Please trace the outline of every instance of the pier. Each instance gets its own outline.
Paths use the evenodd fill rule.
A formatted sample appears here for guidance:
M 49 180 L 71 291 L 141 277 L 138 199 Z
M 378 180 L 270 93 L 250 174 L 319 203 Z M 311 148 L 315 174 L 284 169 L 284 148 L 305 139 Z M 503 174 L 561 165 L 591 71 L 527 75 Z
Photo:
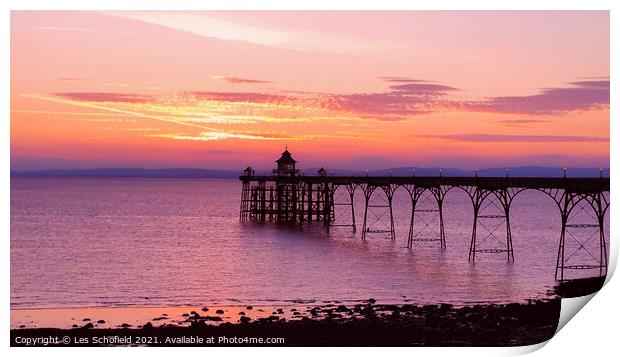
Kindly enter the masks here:
M 608 263 L 604 226 L 604 218 L 609 206 L 610 179 L 601 176 L 596 178 L 561 178 L 529 177 L 472 177 L 426 176 L 389 176 L 332 176 L 322 167 L 314 176 L 301 173 L 289 151 L 285 150 L 277 161 L 277 167 L 269 175 L 257 175 L 251 167 L 246 168 L 239 178 L 242 183 L 240 221 L 304 225 L 313 222 L 319 222 L 328 230 L 335 227 L 343 227 L 357 232 L 354 201 L 355 192 L 359 190 L 363 195 L 364 210 L 361 231 L 361 239 L 365 240 L 373 235 L 382 235 L 396 240 L 394 217 L 393 197 L 397 190 L 405 190 L 411 199 L 411 209 L 406 249 L 412 249 L 420 244 L 430 243 L 447 250 L 444 226 L 443 201 L 451 190 L 458 189 L 464 191 L 471 200 L 473 208 L 473 221 L 468 260 L 474 263 L 479 254 L 500 254 L 509 262 L 514 261 L 513 239 L 510 226 L 510 209 L 515 196 L 526 190 L 535 190 L 545 193 L 557 204 L 561 217 L 561 223 L 555 273 L 555 278 L 561 281 L 566 279 L 565 272 L 572 270 L 592 270 L 600 276 L 606 275 Z M 574 262 L 577 254 L 583 258 L 578 262 Z M 597 241 L 596 248 L 592 248 L 593 241 Z M 343 219 L 343 214 L 349 215 L 349 219 Z

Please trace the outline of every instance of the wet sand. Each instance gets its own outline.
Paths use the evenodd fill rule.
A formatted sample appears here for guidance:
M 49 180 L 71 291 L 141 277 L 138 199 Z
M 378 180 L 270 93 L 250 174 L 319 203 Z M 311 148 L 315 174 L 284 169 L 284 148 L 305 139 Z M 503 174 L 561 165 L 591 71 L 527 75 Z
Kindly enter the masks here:
M 555 289 L 553 298 L 501 305 L 491 304 L 456 307 L 448 304 L 418 306 L 410 304 L 383 304 L 372 299 L 355 304 L 345 305 L 337 301 L 317 305 L 265 306 L 222 306 L 122 308 L 36 309 L 11 311 L 11 346 L 24 346 L 26 341 L 40 345 L 47 342 L 49 346 L 119 346 L 136 345 L 159 346 L 519 346 L 535 344 L 548 340 L 554 335 L 558 323 L 562 297 L 571 297 L 589 294 L 599 290 L 604 281 L 603 277 L 562 282 Z M 256 338 L 281 338 L 281 340 L 262 343 Z
M 38 328 L 56 328 L 67 329 L 81 327 L 91 322 L 95 328 L 110 328 L 121 327 L 125 324 L 137 329 L 147 322 L 155 326 L 175 324 L 179 326 L 189 326 L 192 320 L 188 318 L 197 314 L 203 317 L 212 316 L 210 323 L 218 325 L 225 322 L 237 323 L 242 315 L 254 320 L 263 317 L 268 317 L 282 308 L 281 317 L 288 319 L 293 317 L 296 311 L 306 311 L 305 305 L 263 306 L 252 306 L 250 310 L 245 306 L 210 306 L 152 307 L 95 307 L 73 308 L 11 309 L 11 329 Z

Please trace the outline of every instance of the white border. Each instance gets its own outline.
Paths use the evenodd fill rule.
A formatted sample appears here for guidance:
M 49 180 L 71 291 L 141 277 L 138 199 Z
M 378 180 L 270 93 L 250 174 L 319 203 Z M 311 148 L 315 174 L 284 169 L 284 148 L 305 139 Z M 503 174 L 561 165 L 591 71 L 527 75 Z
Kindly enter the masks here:
M 0 252 L 3 309 L 0 316 L 5 325 L 0 334 L 0 342 L 4 349 L 8 349 L 9 338 L 10 264 L 10 180 L 9 176 L 10 158 L 10 125 L 9 112 L 10 94 L 9 65 L 10 41 L 10 10 L 149 10 L 182 9 L 191 10 L 246 9 L 337 10 L 341 9 L 356 10 L 400 10 L 404 9 L 435 10 L 611 10 L 611 118 L 615 115 L 620 93 L 615 81 L 619 66 L 617 53 L 618 49 L 618 28 L 620 1 L 600 0 L 576 1 L 527 0 L 513 1 L 472 0 L 468 1 L 451 0 L 415 2 L 403 0 L 358 0 L 354 2 L 331 0 L 274 0 L 252 1 L 233 0 L 207 3 L 196 0 L 164 1 L 160 0 L 140 1 L 115 0 L 99 1 L 59 0 L 54 1 L 38 0 L 5 0 L 0 3 L 2 10 L 0 17 L 1 45 L 4 49 L 0 58 L 0 92 L 2 115 L 0 148 L 1 156 L 0 177 L 1 183 L 0 222 L 4 248 Z M 607 284 L 601 292 L 554 338 L 537 354 L 553 356 L 592 355 L 615 350 L 617 336 L 614 319 L 617 314 L 617 301 L 619 297 L 620 284 L 615 280 Z M 472 348 L 468 349 L 440 348 L 429 348 L 412 350 L 403 348 L 391 348 L 388 353 L 398 355 L 417 353 L 433 355 L 449 355 L 457 353 L 466 356 L 519 354 L 529 352 L 542 346 L 534 346 L 522 348 Z M 345 351 L 332 349 L 294 349 L 284 348 L 242 349 L 222 348 L 210 349 L 184 348 L 183 353 L 238 354 L 301 355 L 314 355 L 318 353 L 341 353 Z M 57 349 L 11 349 L 11 355 L 31 355 L 36 351 L 52 354 L 74 355 L 87 353 L 97 355 L 104 355 L 110 352 L 104 349 L 61 348 Z M 618 177 L 615 163 L 618 157 L 618 121 L 611 121 L 611 180 L 614 187 Z M 134 348 L 130 349 L 116 349 L 113 353 L 161 355 L 177 352 L 169 349 L 155 349 Z M 611 220 L 611 253 L 613 262 L 617 262 L 618 250 L 615 243 L 617 214 L 615 210 L 610 210 Z M 354 348 L 345 352 L 358 355 L 374 354 L 380 351 L 369 348 Z M 610 267 L 610 274 L 615 269 Z

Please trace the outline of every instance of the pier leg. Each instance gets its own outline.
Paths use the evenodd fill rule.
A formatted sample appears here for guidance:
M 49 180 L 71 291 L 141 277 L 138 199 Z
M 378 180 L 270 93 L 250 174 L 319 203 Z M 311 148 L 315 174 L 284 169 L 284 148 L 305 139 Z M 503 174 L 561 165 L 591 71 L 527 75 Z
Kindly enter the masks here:
M 408 236 L 407 249 L 411 250 L 412 249 L 414 234 L 415 213 L 416 209 L 417 197 L 415 200 L 413 194 L 411 197 L 412 205 L 410 221 Z
M 347 185 L 343 185 L 333 186 L 331 192 L 332 217 L 333 221 L 332 227 L 350 227 L 355 234 L 356 228 L 354 206 L 354 189 L 353 185 L 349 184 Z M 350 216 L 350 222 L 349 219 L 349 214 Z
M 241 221 L 245 221 L 249 218 L 247 216 L 248 214 L 248 204 L 249 194 L 250 182 L 248 181 L 243 181 L 242 185 L 242 189 L 240 207 L 239 220 Z
M 301 201 L 302 197 L 302 192 L 299 185 L 295 185 L 292 190 L 291 201 L 291 209 L 290 222 L 293 223 L 298 223 L 298 218 L 301 211 L 299 205 Z
M 265 182 L 260 182 L 259 184 L 260 204 L 260 220 L 261 222 L 265 222 L 266 214 L 266 189 Z
M 474 207 L 474 211 L 473 224 L 471 241 L 470 245 L 469 256 L 468 260 L 472 262 L 475 262 L 476 242 L 476 234 L 478 215 L 478 207 Z
M 607 258 L 607 252 L 605 236 L 604 229 L 604 221 L 602 218 L 599 223 L 600 238 L 599 247 L 600 245 L 599 254 L 599 259 L 601 263 L 599 269 L 599 276 L 603 276 L 603 272 L 604 270 L 606 275 L 607 271 L 607 267 L 608 265 Z
M 470 195 L 474 208 L 474 216 L 472 232 L 472 239 L 470 244 L 469 261 L 475 262 L 477 253 L 506 253 L 507 261 L 509 262 L 514 261 L 514 257 L 509 216 L 510 206 L 512 200 L 521 190 L 508 191 L 507 189 L 487 190 L 476 188 L 474 193 Z M 506 230 L 506 236 L 504 240 L 500 239 L 499 234 L 502 230 L 502 225 Z M 485 235 L 478 239 L 478 235 L 482 232 L 477 228 L 481 228 Z
M 514 253 L 512 241 L 511 229 L 510 224 L 509 212 L 510 211 L 506 210 L 506 223 L 507 239 L 506 243 L 507 251 L 507 260 L 510 261 L 514 261 Z
M 370 234 L 388 234 L 391 240 L 395 240 L 395 233 L 393 216 L 392 201 L 393 194 L 391 186 L 387 185 L 380 186 L 367 186 L 364 191 L 365 197 L 365 206 L 364 223 L 362 237 L 363 240 Z M 382 190 L 383 194 L 380 193 Z
M 306 208 L 306 192 L 307 192 L 304 185 L 303 185 L 299 188 L 298 193 L 299 191 L 300 201 L 299 206 L 297 211 L 299 216 L 295 219 L 297 219 L 300 226 L 303 226 L 303 224 L 306 218 L 305 217 L 307 211 Z
M 425 187 L 416 186 L 407 188 L 412 202 L 412 209 L 408 239 L 408 249 L 413 249 L 414 242 L 423 247 L 439 246 L 442 250 L 446 248 L 442 209 L 443 205 L 444 190 L 440 187 Z
M 325 207 L 326 208 L 324 224 L 327 230 L 327 232 L 329 232 L 332 224 L 333 204 L 333 191 L 330 190 L 328 186 L 327 187 L 325 192 L 327 200 L 326 201 L 327 203 Z
M 271 187 L 269 189 L 269 193 L 268 212 L 268 217 L 270 222 L 274 222 L 275 218 L 274 217 L 274 204 L 275 198 L 274 193 L 274 189 L 275 188 Z
M 439 204 L 439 210 L 440 230 L 440 241 L 441 249 L 444 250 L 446 249 L 446 244 L 445 233 L 443 215 L 443 199 Z
M 309 183 L 308 186 L 308 222 L 311 222 L 313 219 L 313 187 L 312 183 Z
M 604 228 L 604 218 L 607 210 L 609 206 L 609 202 L 608 198 L 604 192 L 598 193 L 597 207 L 596 207 L 598 219 L 599 227 L 599 261 L 601 262 L 599 270 L 599 276 L 607 275 L 608 262 L 606 242 Z
M 567 270 L 573 272 L 571 278 L 592 277 L 587 271 L 596 271 L 600 277 L 607 274 L 607 252 L 604 228 L 604 218 L 609 202 L 604 193 L 600 192 L 589 193 L 577 192 L 564 192 L 558 202 L 562 219 L 562 225 L 556 263 L 556 280 L 565 281 Z
M 352 187 L 349 191 L 350 197 L 351 209 L 352 229 L 353 233 L 356 233 L 356 221 L 355 217 L 354 200 L 354 190 Z
M 331 191 L 329 185 L 330 184 L 325 183 L 323 189 L 323 221 L 324 225 L 328 230 L 331 223 L 332 215 L 332 208 Z
M 562 281 L 564 280 L 564 252 L 566 225 L 566 220 L 564 216 L 562 218 L 562 224 L 557 256 L 556 263 L 555 279 L 558 280 L 558 273 L 560 274 L 559 280 Z
M 390 232 L 391 240 L 394 241 L 395 239 L 395 228 L 394 224 L 393 211 L 392 197 L 391 193 L 388 197 L 389 208 L 390 220 Z
M 282 221 L 282 212 L 283 188 L 280 184 L 276 184 L 275 205 L 275 218 L 276 216 L 275 222 L 277 223 L 281 223 Z
M 367 226 L 368 209 L 369 203 L 369 197 L 367 193 L 365 191 L 365 203 L 364 216 L 363 223 L 362 236 L 361 234 L 362 240 L 365 240 L 366 238 L 366 234 L 368 229 Z
M 321 222 L 322 222 L 324 218 L 323 218 L 325 211 L 325 202 L 324 191 L 321 185 L 317 190 L 317 204 L 316 217 L 316 221 Z
M 250 213 L 250 220 L 254 222 L 257 220 L 257 215 L 259 211 L 258 202 L 258 192 L 257 187 L 253 187 L 251 191 Z

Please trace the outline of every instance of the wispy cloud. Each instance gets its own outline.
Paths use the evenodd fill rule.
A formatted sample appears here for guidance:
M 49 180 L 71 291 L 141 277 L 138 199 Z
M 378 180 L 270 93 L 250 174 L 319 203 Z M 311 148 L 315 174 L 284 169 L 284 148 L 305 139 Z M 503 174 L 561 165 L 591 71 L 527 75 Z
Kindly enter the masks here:
M 286 96 L 277 94 L 254 92 L 210 92 L 194 91 L 192 92 L 186 92 L 190 95 L 199 100 L 208 100 L 228 102 L 266 103 L 276 103 L 294 102 L 297 98 L 290 96 Z
M 62 78 L 58 78 L 58 80 L 66 82 L 85 83 L 90 82 L 90 80 L 82 78 L 64 77 L 60 77 Z
M 140 94 L 128 93 L 100 92 L 60 92 L 53 95 L 77 101 L 100 102 L 115 102 L 138 103 L 142 103 L 151 102 L 155 100 L 154 96 Z
M 255 26 L 241 24 L 237 22 L 220 19 L 203 14 L 174 12 L 176 13 L 155 11 L 143 12 L 131 11 L 133 12 L 126 12 L 108 13 L 111 15 L 136 20 L 198 35 L 211 38 L 215 38 L 225 40 L 231 40 L 244 41 L 263 45 L 276 46 L 289 41 L 291 35 L 284 31 L 273 30 Z
M 415 82 L 420 80 L 418 80 L 406 77 L 396 76 L 381 76 L 377 78 L 379 79 L 387 82 L 394 82 L 398 83 L 403 82 Z
M 75 32 L 85 32 L 108 33 L 115 33 L 117 34 L 130 35 L 134 33 L 132 31 L 122 30 L 108 29 L 94 28 L 80 27 L 58 26 L 32 26 L 33 29 L 47 31 Z
M 332 139 L 355 138 L 359 138 L 364 135 L 358 134 L 320 134 L 298 135 L 294 135 L 275 133 L 251 131 L 242 132 L 228 131 L 211 131 L 207 132 L 202 132 L 197 135 L 190 135 L 177 133 L 169 134 L 156 134 L 148 135 L 149 137 L 166 138 L 178 140 L 201 141 L 211 141 L 229 139 L 264 140 L 291 141 L 300 141 L 318 139 Z
M 276 137 L 264 135 L 257 135 L 243 134 L 220 131 L 216 131 L 212 132 L 203 132 L 198 135 L 176 134 L 157 134 L 149 135 L 150 137 L 161 138 L 165 138 L 177 140 L 202 141 L 212 141 L 228 139 L 235 139 L 258 140 L 281 140 L 281 137 Z
M 271 23 L 267 25 L 257 26 L 238 19 L 232 20 L 210 15 L 207 13 L 165 12 L 150 11 L 146 12 L 132 11 L 128 12 L 107 12 L 108 15 L 135 20 L 209 38 L 224 40 L 239 41 L 281 49 L 300 51 L 361 55 L 375 54 L 379 51 L 385 52 L 402 49 L 404 44 L 391 42 L 387 39 L 378 40 L 349 35 L 342 33 L 326 32 L 318 30 L 291 31 L 290 28 Z
M 166 117 L 168 116 L 141 112 L 140 111 L 111 107 L 106 104 L 115 102 L 95 102 L 80 100 L 73 100 L 69 98 L 64 98 L 61 96 L 55 96 L 32 94 L 23 94 L 24 97 L 36 99 L 51 102 L 72 105 L 79 107 L 94 109 L 98 109 L 104 111 L 121 114 L 125 114 L 129 116 L 151 119 L 174 124 L 206 130 L 212 130 L 211 128 L 195 123 L 191 123 L 185 122 L 176 118 Z M 115 103 L 126 103 L 124 102 L 117 102 Z M 136 103 L 128 102 L 132 104 Z
M 280 119 L 265 117 L 240 116 L 220 117 L 215 116 L 212 121 L 209 117 L 204 118 L 196 117 L 192 114 L 183 116 L 177 113 L 187 110 L 204 109 L 204 104 L 195 106 L 178 108 L 175 104 L 169 106 L 158 104 L 159 98 L 148 98 L 154 102 L 132 102 L 133 98 L 125 94 L 120 95 L 88 95 L 62 96 L 24 95 L 31 98 L 88 108 L 97 109 L 139 118 L 151 119 L 179 125 L 189 128 L 187 132 L 175 133 L 164 133 L 150 134 L 145 136 L 172 139 L 176 140 L 209 141 L 231 139 L 260 140 L 278 140 L 293 141 L 338 138 L 361 138 L 364 134 L 333 131 L 327 134 L 312 134 L 292 135 L 276 132 L 254 131 L 240 131 L 221 125 L 234 124 L 248 124 L 257 121 L 276 122 Z M 221 110 L 221 102 L 215 102 L 214 107 Z M 103 100 L 102 102 L 92 101 L 95 99 Z M 140 128 L 134 131 L 145 131 Z M 206 123 L 214 126 L 202 125 Z M 114 101 L 109 98 L 119 99 Z M 130 97 L 130 101 L 124 97 Z M 198 129 L 199 133 L 193 133 Z M 285 120 L 296 120 L 290 118 Z
M 428 81 L 399 77 L 380 77 L 383 81 L 400 83 L 389 87 L 390 91 L 371 93 L 359 93 L 340 95 L 330 95 L 329 105 L 335 109 L 350 112 L 364 117 L 382 120 L 402 120 L 415 115 L 427 114 L 439 110 L 443 106 L 444 96 L 448 93 L 457 90 L 453 87 Z
M 381 77 L 388 85 L 386 91 L 362 93 L 323 93 L 260 91 L 247 92 L 191 91 L 158 96 L 136 93 L 104 92 L 61 92 L 53 95 L 72 101 L 99 104 L 125 104 L 148 105 L 151 112 L 159 112 L 180 121 L 212 123 L 254 123 L 258 121 L 290 121 L 319 120 L 323 118 L 335 118 L 359 120 L 400 121 L 431 113 L 453 112 L 517 113 L 531 116 L 556 115 L 576 111 L 594 110 L 609 107 L 609 80 L 585 80 L 568 83 L 566 87 L 545 88 L 538 94 L 527 96 L 510 96 L 494 97 L 473 101 L 461 101 L 450 98 L 450 94 L 461 89 L 441 83 L 403 77 Z M 532 118 L 498 121 L 505 126 L 520 127 L 548 122 L 548 119 Z M 252 83 L 260 80 L 232 77 L 226 77 L 225 81 Z
M 537 119 L 508 119 L 506 120 L 502 120 L 498 121 L 498 123 L 508 127 L 526 127 L 537 124 L 542 124 L 552 122 L 551 120 Z
M 278 117 L 275 118 L 270 116 L 264 115 L 225 115 L 211 114 L 207 116 L 199 113 L 194 114 L 186 113 L 187 114 L 178 116 L 178 119 L 188 122 L 221 124 L 248 124 L 267 123 L 306 122 L 323 119 L 327 120 L 330 118 L 321 118 L 313 117 L 315 118 L 302 117 L 298 118 Z
M 44 114 L 66 116 L 104 116 L 109 117 L 107 116 L 113 117 L 126 116 L 126 115 L 119 113 L 94 112 L 76 112 L 58 111 L 36 110 L 24 110 L 12 109 L 11 113 L 37 114 Z
M 270 81 L 245 78 L 238 77 L 232 76 L 223 76 L 219 75 L 217 76 L 212 76 L 213 79 L 233 84 L 262 84 L 273 83 Z
M 609 142 L 609 138 L 603 137 L 581 136 L 544 135 L 512 135 L 490 134 L 457 134 L 455 135 L 418 135 L 417 137 L 443 140 L 463 142 L 534 142 L 543 143 L 566 142 Z
M 422 96 L 428 95 L 433 96 L 444 95 L 449 92 L 457 90 L 455 88 L 450 86 L 432 83 L 433 82 L 414 81 L 409 82 L 409 83 L 390 86 L 389 88 L 399 93 L 411 95 Z
M 484 112 L 507 113 L 538 115 L 548 115 L 561 114 L 574 111 L 586 110 L 603 108 L 609 106 L 610 96 L 610 84 L 609 80 L 589 80 L 585 81 L 569 82 L 567 87 L 557 87 L 544 89 L 538 94 L 526 96 L 508 96 L 492 97 L 485 100 L 465 102 L 460 103 L 452 102 L 459 108 L 465 110 Z

